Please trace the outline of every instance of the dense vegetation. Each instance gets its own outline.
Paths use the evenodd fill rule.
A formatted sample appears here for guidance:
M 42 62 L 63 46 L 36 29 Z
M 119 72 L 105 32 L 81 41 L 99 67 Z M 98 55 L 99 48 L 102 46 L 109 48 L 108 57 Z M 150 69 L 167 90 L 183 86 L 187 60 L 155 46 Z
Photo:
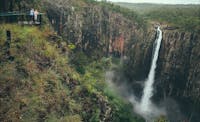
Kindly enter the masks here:
M 199 10 L 200 12 L 200 6 L 193 6 L 190 8 L 177 8 L 167 7 L 157 10 L 150 11 L 150 12 L 146 14 L 146 15 L 149 19 L 158 21 L 163 22 L 169 23 L 171 25 L 180 28 L 180 30 L 184 30 L 192 32 L 200 32 L 200 15 Z
M 133 114 L 132 110 L 133 106 L 110 90 L 105 81 L 104 76 L 105 71 L 110 67 L 112 61 L 108 58 L 105 58 L 94 60 L 89 56 L 80 51 L 75 50 L 76 46 L 59 36 L 45 23 L 42 27 L 26 26 L 21 26 L 13 24 L 1 24 L 0 27 L 0 93 L 0 121 L 15 121 L 30 122 L 34 121 L 61 122 L 63 121 L 68 122 L 78 122 L 82 121 L 91 122 L 97 122 L 101 120 L 115 122 L 141 122 L 144 120 Z M 12 1 L 1 1 L 1 12 L 16 11 L 28 11 L 31 7 L 41 9 L 39 0 L 25 1 L 10 0 Z M 6 30 L 11 30 L 11 43 L 6 41 Z M 85 0 L 80 0 L 72 3 L 80 5 L 80 6 L 85 4 Z M 91 1 L 87 1 L 88 4 L 98 4 L 93 0 Z M 46 17 L 43 18 L 47 21 Z
M 134 10 L 141 14 L 146 20 L 161 22 L 170 26 L 173 26 L 178 28 L 181 30 L 193 32 L 200 32 L 200 5 L 173 5 L 147 4 L 136 4 L 128 3 L 130 4 L 124 3 L 117 3 L 117 4 Z
M 116 122 L 129 121 L 133 122 L 135 121 L 139 121 L 136 116 L 133 116 L 131 105 L 126 102 L 109 90 L 109 89 L 104 81 L 104 73 L 111 63 L 109 59 L 104 58 L 98 61 L 87 63 L 87 58 L 83 53 L 77 54 L 73 54 L 73 46 L 69 45 L 58 36 L 54 34 L 54 32 L 47 27 L 43 27 L 40 29 L 36 27 L 24 27 L 16 25 L 11 25 L 8 24 L 4 25 L 0 25 L 0 45 L 1 49 L 0 58 L 0 88 L 1 98 L 0 121 L 22 121 L 26 122 L 37 121 L 46 121 L 54 122 L 65 121 L 70 122 L 89 121 L 94 122 L 105 119 Z M 12 41 L 8 47 L 6 41 L 5 30 L 11 30 L 12 37 Z M 68 58 L 67 53 L 70 53 L 77 56 L 74 58 Z M 74 63 L 70 61 L 74 61 Z M 75 71 L 73 67 L 75 67 Z
M 1 0 L 0 3 L 0 12 L 6 12 L 10 11 L 8 12 L 19 11 L 26 11 L 33 7 L 34 8 L 39 8 L 39 3 L 42 1 L 38 0 L 27 0 L 29 1 L 25 0 L 11 0 L 7 1 L 5 0 Z
M 94 5 L 98 5 L 108 9 L 110 11 L 122 14 L 124 17 L 134 21 L 137 22 L 138 26 L 138 27 L 145 28 L 146 28 L 146 24 L 144 19 L 143 19 L 141 15 L 140 15 L 136 12 L 126 8 L 127 7 L 121 7 L 121 6 L 110 2 L 106 2 L 106 0 L 102 0 L 101 2 L 97 2 L 96 0 L 83 0 L 85 1 L 89 4 Z
M 146 29 L 146 25 L 145 21 L 142 17 L 142 16 L 135 12 L 130 10 L 131 9 L 128 9 L 124 7 L 122 7 L 118 5 L 111 3 L 103 2 L 99 3 L 104 7 L 108 7 L 110 10 L 115 12 L 120 13 L 125 17 L 136 22 L 137 22 L 138 26 L 139 27 L 140 27 L 144 29 Z

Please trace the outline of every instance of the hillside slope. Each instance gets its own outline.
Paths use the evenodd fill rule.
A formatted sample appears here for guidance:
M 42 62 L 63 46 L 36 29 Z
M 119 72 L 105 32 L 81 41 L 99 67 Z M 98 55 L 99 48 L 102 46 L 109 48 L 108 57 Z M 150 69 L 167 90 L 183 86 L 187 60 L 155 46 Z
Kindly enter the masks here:
M 134 118 L 132 111 L 131 106 L 120 98 L 111 93 L 107 88 L 104 79 L 104 70 L 109 66 L 109 62 L 103 60 L 95 63 L 88 64 L 88 67 L 84 67 L 85 71 L 83 75 L 76 72 L 70 65 L 70 59 L 67 55 L 71 52 L 66 42 L 64 41 L 46 26 L 40 29 L 37 27 L 24 27 L 17 25 L 5 24 L 7 25 L 0 25 L 0 45 L 1 49 L 0 58 L 0 96 L 1 100 L 0 105 L 1 106 L 0 113 L 0 121 L 20 121 L 24 122 L 44 121 L 57 122 L 62 121 L 77 122 L 81 121 L 92 122 L 101 120 L 102 121 L 139 121 L 136 116 Z M 8 46 L 6 40 L 5 30 L 11 30 L 12 39 Z M 80 58 L 76 59 L 80 61 Z M 126 108 L 126 111 L 122 110 Z

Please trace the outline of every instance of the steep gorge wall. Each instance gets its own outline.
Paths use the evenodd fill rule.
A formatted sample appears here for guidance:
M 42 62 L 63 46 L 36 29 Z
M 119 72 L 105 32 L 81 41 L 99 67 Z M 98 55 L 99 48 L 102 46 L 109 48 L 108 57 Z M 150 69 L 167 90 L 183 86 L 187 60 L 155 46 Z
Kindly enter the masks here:
M 159 98 L 164 99 L 168 97 L 171 97 L 178 101 L 180 105 L 180 109 L 189 116 L 191 116 L 193 112 L 194 114 L 194 118 L 198 118 L 198 120 L 191 120 L 194 121 L 199 121 L 200 105 L 200 51 L 199 53 L 200 45 L 200 38 L 198 34 L 196 33 L 181 32 L 177 31 L 172 31 L 164 30 L 163 38 L 163 42 L 160 53 L 160 57 L 158 62 L 157 77 L 157 81 L 155 85 L 156 91 L 157 91 L 154 97 L 155 98 Z
M 199 82 L 200 78 L 200 54 L 199 50 L 200 46 L 200 39 L 198 35 L 193 33 L 182 32 L 174 31 L 164 31 L 162 48 L 161 49 L 160 54 L 160 58 L 158 64 L 158 71 L 157 76 L 162 78 L 161 80 L 164 84 L 167 92 L 166 95 L 169 96 L 173 95 L 178 96 L 192 97 L 196 99 L 198 101 L 200 101 L 200 90 Z
M 82 1 L 74 2 L 71 0 L 55 0 L 57 1 L 50 0 L 46 0 L 46 8 L 48 17 L 55 30 L 67 41 L 76 45 L 76 50 L 85 52 L 87 55 L 96 59 L 111 54 L 118 56 L 125 54 L 128 55 L 128 62 L 124 71 L 127 79 L 131 82 L 133 88 L 137 94 L 137 96 L 141 96 L 142 92 L 142 84 L 148 74 L 151 62 L 153 46 L 156 36 L 156 31 L 152 29 L 145 33 L 138 28 L 135 21 L 125 18 L 122 14 L 111 11 L 107 7 L 86 3 Z M 200 45 L 200 36 L 196 33 L 183 32 L 178 30 L 163 30 L 163 39 L 159 56 L 158 63 L 155 86 L 155 94 L 153 98 L 156 101 L 161 101 L 169 97 L 178 101 L 180 105 L 185 107 L 185 111 L 188 111 L 188 115 L 192 113 L 194 107 L 195 111 L 199 109 L 200 97 L 200 69 L 200 55 L 199 51 Z
M 69 42 L 75 44 L 77 50 L 81 50 L 89 56 L 95 56 L 98 60 L 98 58 L 106 55 L 113 54 L 117 56 L 123 55 L 127 50 L 124 45 L 128 45 L 128 42 L 135 36 L 139 37 L 139 30 L 135 21 L 125 18 L 122 14 L 118 13 L 112 11 L 108 8 L 104 6 L 100 6 L 99 4 L 91 4 L 83 2 L 78 2 L 74 3 L 70 0 L 66 1 L 62 0 L 52 1 L 50 0 L 45 3 L 47 7 L 47 14 L 50 21 L 53 26 L 57 31 L 65 39 Z
M 200 46 L 200 36 L 196 33 L 183 32 L 178 30 L 163 30 L 163 36 L 161 48 L 159 55 L 158 63 L 156 73 L 156 81 L 154 85 L 155 89 L 155 93 L 153 97 L 154 101 L 160 101 L 164 100 L 168 98 L 172 98 L 176 100 L 180 105 L 181 110 L 189 116 L 195 113 L 193 116 L 199 116 L 197 113 L 199 112 L 200 104 L 199 106 L 200 100 L 200 54 L 199 50 Z M 151 61 L 152 52 L 153 48 L 152 49 L 155 38 L 153 39 L 149 39 L 146 41 L 140 42 L 142 41 L 134 43 L 129 53 L 130 55 L 130 59 L 128 63 L 128 71 L 131 70 L 131 72 L 126 72 L 127 77 L 131 77 L 130 80 L 133 83 L 133 88 L 137 89 L 134 91 L 139 94 L 140 97 L 142 93 L 140 92 L 143 86 L 141 85 L 147 76 Z M 142 73 L 144 75 L 138 75 Z

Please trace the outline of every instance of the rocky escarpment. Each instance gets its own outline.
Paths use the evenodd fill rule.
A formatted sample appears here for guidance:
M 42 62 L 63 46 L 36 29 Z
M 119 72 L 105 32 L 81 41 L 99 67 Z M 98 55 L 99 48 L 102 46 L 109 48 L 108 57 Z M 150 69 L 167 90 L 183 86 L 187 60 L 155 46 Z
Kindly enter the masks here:
M 109 54 L 122 55 L 126 50 L 124 45 L 127 45 L 128 41 L 133 37 L 139 34 L 136 22 L 132 20 L 125 18 L 122 14 L 109 10 L 109 8 L 98 3 L 94 4 L 78 1 L 75 3 L 70 0 L 67 1 L 61 0 L 54 1 L 50 0 L 46 0 L 45 4 L 47 8 L 47 14 L 50 21 L 53 26 L 57 31 L 61 35 L 69 42 L 75 44 L 77 50 L 81 50 L 89 56 L 95 56 L 95 58 L 101 57 Z
M 200 55 L 199 51 L 200 45 L 200 39 L 198 34 L 194 33 L 181 32 L 164 30 L 163 38 L 163 42 L 160 53 L 160 57 L 158 62 L 157 79 L 156 88 L 157 92 L 155 98 L 161 98 L 172 97 L 181 103 L 182 107 L 183 105 L 185 107 L 181 108 L 184 111 L 188 111 L 187 114 L 191 115 L 192 111 L 199 110 L 200 106 L 200 72 Z M 200 115 L 196 115 L 194 116 L 198 116 Z
M 46 0 L 44 5 L 46 5 L 47 15 L 52 25 L 65 40 L 75 45 L 77 51 L 82 51 L 90 57 L 97 59 L 106 55 L 111 54 L 117 55 L 129 54 L 128 58 L 129 60 L 125 73 L 129 81 L 138 81 L 136 82 L 132 82 L 133 87 L 138 96 L 141 96 L 142 86 L 140 81 L 144 81 L 149 71 L 152 55 L 153 45 L 156 35 L 155 31 L 151 30 L 147 33 L 140 32 L 136 22 L 125 17 L 121 14 L 116 12 L 110 11 L 109 7 L 89 3 L 79 0 L 75 2 L 71 0 Z M 163 30 L 163 41 L 159 57 L 156 77 L 154 101 L 161 101 L 169 97 L 178 101 L 180 105 L 186 107 L 181 111 L 184 111 L 188 119 L 192 112 L 198 110 L 200 101 L 199 98 L 200 89 L 199 82 L 200 77 L 199 74 L 199 64 L 200 60 L 199 55 L 199 38 L 198 34 L 185 32 L 181 32 L 177 30 Z M 196 110 L 192 107 L 198 106 Z M 194 113 L 193 116 L 197 116 Z
M 151 62 L 152 58 L 153 43 L 156 37 L 156 30 L 152 29 L 150 31 L 144 35 L 143 36 L 142 38 L 138 39 L 132 38 L 132 39 L 129 43 L 130 45 L 129 50 L 127 53 L 127 58 L 125 62 L 126 62 L 124 66 L 124 73 L 126 78 L 128 82 L 128 84 L 131 84 L 132 88 L 136 94 L 135 95 L 139 97 L 142 95 L 143 87 L 140 81 L 144 81 L 147 78 L 150 67 Z M 132 82 L 133 81 L 135 82 Z
M 197 114 L 200 107 L 199 102 L 200 104 L 200 83 L 199 85 L 200 77 L 200 55 L 199 51 L 200 45 L 200 39 L 198 34 L 196 33 L 183 32 L 176 30 L 163 30 L 163 38 L 161 48 L 159 55 L 158 64 L 156 72 L 155 92 L 153 99 L 156 101 L 161 101 L 168 98 L 172 98 L 176 100 L 180 105 L 180 109 L 187 115 L 187 119 L 189 118 L 193 121 L 197 121 L 199 115 Z M 139 92 L 142 88 L 142 84 L 148 73 L 149 65 L 150 67 L 153 45 L 155 38 L 153 39 L 149 39 L 146 41 L 140 42 L 136 42 L 132 45 L 132 49 L 130 51 L 130 59 L 128 62 L 128 68 L 133 72 L 126 72 L 127 76 L 132 78 L 129 79 L 132 83 L 137 85 L 136 88 Z M 138 96 L 142 96 L 140 92 Z M 137 75 L 142 74 L 144 75 Z
M 200 87 L 198 83 L 200 79 L 200 60 L 199 56 L 200 56 L 199 50 L 200 44 L 199 36 L 196 34 L 188 33 L 184 32 L 170 31 L 164 31 L 162 48 L 161 48 L 159 61 L 158 66 L 158 77 L 164 77 L 166 78 L 161 80 L 167 82 L 165 81 L 169 81 L 164 85 L 168 85 L 168 88 L 166 88 L 170 91 L 166 93 L 167 97 L 169 94 L 170 96 L 173 94 L 177 96 L 181 96 L 183 95 L 188 97 L 192 97 L 199 101 L 200 93 L 198 88 Z M 175 82 L 176 80 L 176 83 L 172 83 Z M 176 94 L 172 93 L 175 92 Z
M 46 0 L 45 3 L 48 17 L 53 27 L 67 42 L 75 45 L 77 51 L 82 51 L 87 55 L 95 59 L 111 54 L 118 56 L 125 54 L 128 54 L 128 61 L 125 73 L 133 88 L 138 97 L 140 97 L 142 93 L 142 84 L 148 74 L 151 62 L 152 53 L 154 41 L 155 41 L 156 33 L 153 29 L 148 32 L 139 31 L 139 29 L 136 22 L 125 17 L 119 13 L 111 11 L 108 7 L 81 1 L 74 2 L 71 0 L 58 0 L 54 1 L 50 0 Z M 190 111 L 186 114 L 188 119 L 194 109 L 188 109 L 197 104 L 199 108 L 199 61 L 199 54 L 198 50 L 199 46 L 199 39 L 198 35 L 194 33 L 182 32 L 172 29 L 170 30 L 163 30 L 163 40 L 159 57 L 156 77 L 154 101 L 161 101 L 169 97 L 178 101 L 182 107 L 183 106 L 188 105 L 181 111 Z M 194 113 L 193 116 L 197 116 Z

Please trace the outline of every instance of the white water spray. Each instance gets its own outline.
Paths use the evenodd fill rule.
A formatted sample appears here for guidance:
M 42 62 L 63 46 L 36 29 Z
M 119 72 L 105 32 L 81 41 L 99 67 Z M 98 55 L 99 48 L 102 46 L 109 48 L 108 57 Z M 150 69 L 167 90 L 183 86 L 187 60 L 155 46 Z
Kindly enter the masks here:
M 153 93 L 153 85 L 155 77 L 156 63 L 158 59 L 159 53 L 162 37 L 162 32 L 158 26 L 157 32 L 158 34 L 158 36 L 155 42 L 155 47 L 153 55 L 153 58 L 149 74 L 148 73 L 148 78 L 145 83 L 145 88 L 144 86 L 143 94 L 140 105 L 140 109 L 142 109 L 141 111 L 145 113 L 151 113 L 152 109 L 151 111 L 152 104 L 150 98 L 152 97 Z
M 164 108 L 161 106 L 158 107 L 151 102 L 151 98 L 153 94 L 153 85 L 155 77 L 156 64 L 158 59 L 160 47 L 161 45 L 162 36 L 162 32 L 158 26 L 157 31 L 157 38 L 155 41 L 153 54 L 152 58 L 152 62 L 149 74 L 148 73 L 148 78 L 145 82 L 145 86 L 143 91 L 143 95 L 140 101 L 138 98 L 134 96 L 134 94 L 125 92 L 127 87 L 126 84 L 116 84 L 112 82 L 114 76 L 114 72 L 109 71 L 109 72 L 106 73 L 106 80 L 111 88 L 113 88 L 120 92 L 125 93 L 125 97 L 132 103 L 134 107 L 134 111 L 146 119 L 146 122 L 150 122 L 154 121 L 155 118 L 160 116 L 161 115 L 166 115 L 165 108 Z

